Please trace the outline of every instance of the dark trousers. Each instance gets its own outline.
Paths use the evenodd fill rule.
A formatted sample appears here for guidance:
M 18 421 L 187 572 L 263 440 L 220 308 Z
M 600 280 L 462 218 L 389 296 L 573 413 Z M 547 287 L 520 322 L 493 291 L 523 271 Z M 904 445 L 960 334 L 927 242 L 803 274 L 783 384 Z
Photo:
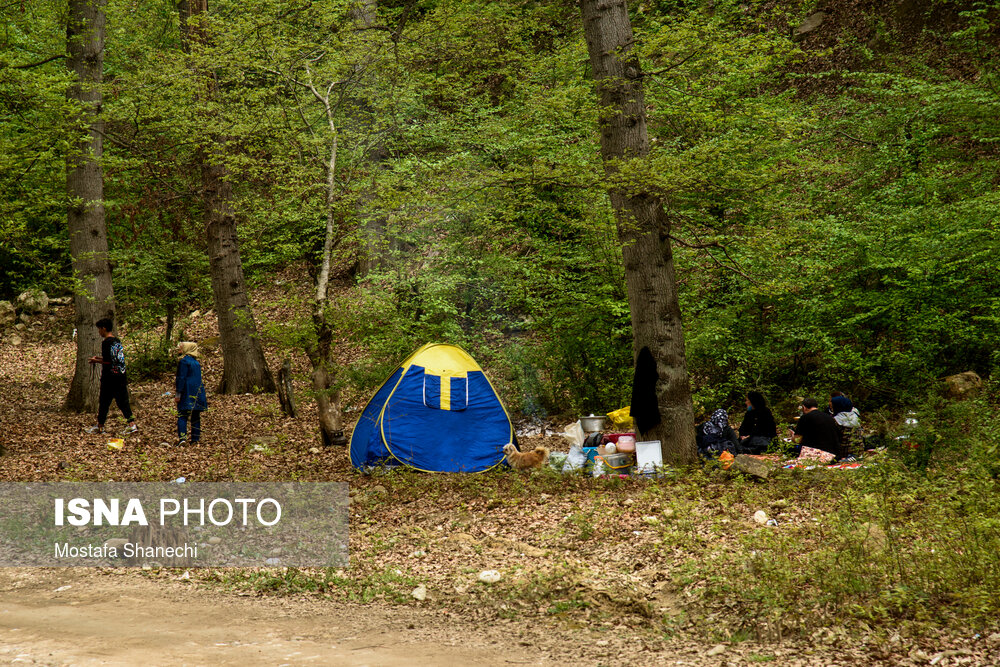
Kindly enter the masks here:
M 100 386 L 98 418 L 98 425 L 104 426 L 112 400 L 116 402 L 126 420 L 132 421 L 133 415 L 130 407 L 126 377 L 122 375 L 116 375 L 109 373 L 102 374 Z
M 198 442 L 201 434 L 201 410 L 178 410 L 178 419 L 177 424 L 178 438 L 182 440 L 186 438 L 187 434 L 187 425 L 189 418 L 191 423 L 191 442 Z
M 745 454 L 763 454 L 768 448 L 771 441 L 767 438 L 763 436 L 752 436 L 747 439 L 742 441 L 737 448 L 738 453 Z

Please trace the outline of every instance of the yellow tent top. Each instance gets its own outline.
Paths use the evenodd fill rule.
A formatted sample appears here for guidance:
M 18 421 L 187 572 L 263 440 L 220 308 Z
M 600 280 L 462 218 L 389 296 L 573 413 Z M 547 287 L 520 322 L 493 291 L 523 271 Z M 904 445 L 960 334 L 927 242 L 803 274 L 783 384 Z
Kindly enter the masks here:
M 421 347 L 403 362 L 402 366 L 404 370 L 415 364 L 425 368 L 429 374 L 444 376 L 461 376 L 471 371 L 482 371 L 482 369 L 470 355 L 463 350 L 453 345 L 436 343 L 428 343 Z

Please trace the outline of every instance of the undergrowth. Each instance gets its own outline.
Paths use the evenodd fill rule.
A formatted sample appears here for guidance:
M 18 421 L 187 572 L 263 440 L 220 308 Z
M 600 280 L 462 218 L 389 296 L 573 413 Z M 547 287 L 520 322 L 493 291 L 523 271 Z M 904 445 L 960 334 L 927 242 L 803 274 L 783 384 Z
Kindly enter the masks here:
M 584 622 L 624 613 L 641 619 L 643 625 L 671 635 L 681 630 L 728 641 L 807 635 L 837 627 L 852 632 L 930 632 L 942 627 L 987 632 L 1000 614 L 1000 471 L 996 459 L 1000 421 L 990 400 L 955 403 L 928 401 L 915 427 L 890 435 L 891 447 L 858 470 L 779 470 L 763 483 L 714 466 L 684 471 L 658 481 L 592 479 L 541 472 L 528 476 L 500 470 L 481 475 L 428 475 L 398 470 L 356 479 L 352 501 L 352 531 L 371 564 L 341 571 L 280 569 L 233 572 L 215 577 L 223 586 L 270 595 L 331 594 L 357 601 L 417 604 L 409 595 L 420 582 L 445 593 L 422 603 L 490 611 L 500 617 L 538 617 Z M 505 576 L 497 585 L 475 584 L 477 569 L 467 563 L 488 548 L 491 535 L 518 537 L 539 553 L 498 563 Z M 435 544 L 454 530 L 478 534 L 486 532 L 464 558 Z M 518 521 L 545 515 L 547 527 L 514 534 Z M 751 518 L 758 509 L 777 519 L 778 526 L 759 526 Z M 418 548 L 427 552 L 422 558 L 406 560 L 406 554 Z M 629 526 L 619 526 L 623 511 L 631 517 Z M 386 519 L 402 509 L 406 521 Z M 451 594 L 457 581 L 466 592 Z
M 816 484 L 803 474 L 780 475 L 766 484 L 734 492 L 752 506 L 765 507 L 779 501 L 812 513 L 812 521 L 786 523 L 742 537 L 736 548 L 721 550 L 714 559 L 706 559 L 704 551 L 693 555 L 684 568 L 689 580 L 694 573 L 709 584 L 697 587 L 698 596 L 709 609 L 737 611 L 726 617 L 733 628 L 757 630 L 778 624 L 779 632 L 809 632 L 836 622 L 864 628 L 885 624 L 950 625 L 978 628 L 991 627 L 1000 611 L 1000 501 L 996 464 L 997 418 L 987 402 L 949 403 L 920 415 L 917 438 L 907 436 L 897 441 L 895 454 L 879 458 L 877 464 L 838 477 L 837 483 Z

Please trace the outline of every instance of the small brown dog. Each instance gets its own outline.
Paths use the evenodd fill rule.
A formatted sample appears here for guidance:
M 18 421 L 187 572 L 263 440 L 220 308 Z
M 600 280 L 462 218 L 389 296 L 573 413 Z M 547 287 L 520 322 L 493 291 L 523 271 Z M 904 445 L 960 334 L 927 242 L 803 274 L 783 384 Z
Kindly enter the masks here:
M 520 453 L 512 443 L 509 443 L 504 446 L 503 450 L 510 466 L 516 470 L 522 470 L 534 468 L 540 468 L 545 465 L 549 457 L 550 451 L 547 447 L 538 446 L 533 450 Z

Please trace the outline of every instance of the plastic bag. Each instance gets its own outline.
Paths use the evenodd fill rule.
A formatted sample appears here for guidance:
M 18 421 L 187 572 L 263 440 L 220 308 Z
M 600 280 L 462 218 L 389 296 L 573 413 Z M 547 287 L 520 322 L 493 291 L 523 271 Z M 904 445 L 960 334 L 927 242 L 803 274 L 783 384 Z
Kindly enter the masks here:
M 565 473 L 579 471 L 583 469 L 587 461 L 587 457 L 583 450 L 582 446 L 572 446 L 563 465 L 562 472 Z
M 634 427 L 634 421 L 630 412 L 630 406 L 626 406 L 607 414 L 616 428 L 616 430 L 623 431 L 631 431 Z
M 562 436 L 568 440 L 571 448 L 578 447 L 582 447 L 585 439 L 585 434 L 579 420 L 566 427 L 566 428 L 562 434 Z

